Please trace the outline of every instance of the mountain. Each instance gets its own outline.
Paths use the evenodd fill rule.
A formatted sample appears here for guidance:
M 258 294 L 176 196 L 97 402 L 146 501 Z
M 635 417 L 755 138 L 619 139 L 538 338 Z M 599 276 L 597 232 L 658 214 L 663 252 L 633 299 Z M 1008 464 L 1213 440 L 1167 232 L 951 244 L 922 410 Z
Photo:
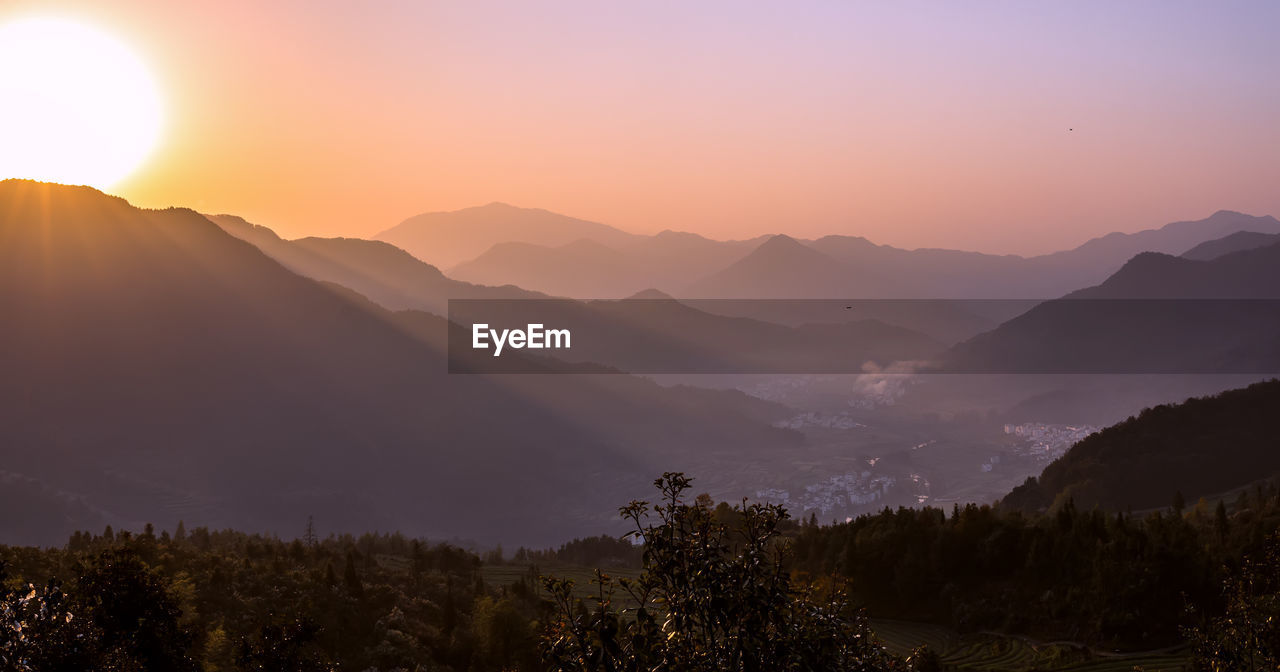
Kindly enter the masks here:
M 855 266 L 866 273 L 898 279 L 903 293 L 893 298 L 1040 299 L 1062 295 L 1080 287 L 1097 284 L 1119 269 L 1128 259 L 1143 252 L 1177 254 L 1191 246 L 1246 228 L 1280 234 L 1280 222 L 1272 217 L 1256 217 L 1229 211 L 1220 211 L 1205 219 L 1170 223 L 1162 228 L 1130 233 L 1114 233 L 1092 239 L 1071 250 L 1031 257 L 1001 256 L 941 249 L 905 250 L 872 243 L 864 238 L 847 236 L 827 236 L 807 244 L 830 257 Z
M 1114 511 L 1167 507 L 1179 491 L 1188 502 L 1241 487 L 1280 471 L 1280 451 L 1276 451 L 1275 409 L 1280 407 L 1280 380 L 1271 380 L 1209 397 L 1190 399 L 1181 404 L 1157 406 L 1081 440 L 1062 457 L 1047 466 L 1041 476 L 1013 490 L 1001 503 L 1005 507 L 1036 512 L 1072 499 L 1078 511 L 1099 507 Z
M 771 236 L 761 236 L 749 239 L 721 241 L 709 239 L 693 233 L 666 230 L 652 236 L 643 237 L 620 249 L 639 266 L 646 270 L 652 280 L 650 286 L 664 287 L 671 291 L 676 291 L 705 276 L 709 269 L 723 268 L 742 258 L 768 240 Z
M 1280 299 L 1280 241 L 1272 245 L 1226 254 L 1207 261 L 1200 261 L 1151 252 L 1146 252 L 1136 256 L 1100 285 L 1067 294 L 1067 299 Z
M 511 286 L 491 287 L 455 281 L 399 249 L 377 240 L 307 238 L 285 242 L 268 229 L 232 216 L 222 215 L 209 217 L 231 234 L 254 243 L 259 249 L 297 273 L 348 288 L 390 309 L 418 309 L 445 315 L 447 299 L 480 299 L 489 302 L 479 307 L 488 312 L 470 321 L 518 327 L 537 322 L 568 328 L 580 336 L 572 361 L 645 372 L 657 365 L 684 372 L 709 369 L 739 371 L 861 370 L 863 363 L 926 358 L 937 354 L 944 345 L 926 336 L 870 319 L 841 319 L 842 327 L 784 326 L 756 320 L 737 320 L 677 303 L 669 296 L 650 288 L 626 302 L 555 300 Z M 584 239 L 563 247 L 566 255 L 594 255 L 602 259 L 601 273 L 624 266 L 605 247 Z M 511 363 L 480 360 L 467 362 L 467 370 L 513 371 Z M 521 362 L 519 371 L 531 367 L 540 371 L 554 365 L 536 361 Z M 509 242 L 494 247 L 489 253 L 532 246 Z M 618 285 L 601 293 L 623 293 Z M 639 299 L 663 300 L 648 304 Z M 460 343 L 470 336 L 460 333 Z
M 1074 292 L 1061 299 L 1042 303 L 997 328 L 953 347 L 942 359 L 945 370 L 1023 373 L 1280 373 L 1280 245 L 1229 254 L 1210 261 L 1196 261 L 1154 253 L 1140 253 L 1100 285 Z
M 1158 229 L 1145 230 L 1133 233 L 1113 233 L 1092 239 L 1074 249 L 1031 258 L 1043 271 L 1076 278 L 1072 286 L 1077 288 L 1097 283 L 1112 273 L 1130 258 L 1143 252 L 1152 252 L 1175 255 L 1203 242 L 1220 238 L 1234 232 L 1245 230 L 1280 234 L 1280 221 L 1270 216 L 1259 217 L 1231 211 L 1221 210 L 1202 220 L 1173 222 Z M 1056 295 L 1071 289 L 1067 287 Z M 1067 275 L 1067 269 L 1075 269 Z
M 6 468 L 0 491 L 43 492 L 69 514 L 42 537 L 3 541 L 45 543 L 61 540 L 82 521 L 137 527 L 148 521 L 170 529 L 176 522 L 292 534 L 311 516 L 328 531 L 398 529 L 412 535 L 487 537 L 517 543 L 543 543 L 569 535 L 612 529 L 615 502 L 646 491 L 653 475 L 667 469 L 697 470 L 720 460 L 772 454 L 798 443 L 798 434 L 768 426 L 791 411 L 738 393 L 666 387 L 631 376 L 532 375 L 500 377 L 446 374 L 447 322 L 417 310 L 393 313 L 342 287 L 304 278 L 191 209 L 142 210 L 92 189 L 11 180 L 0 182 L 0 359 L 0 456 Z M 726 485 L 712 476 L 702 484 L 712 493 Z
M 586 239 L 559 246 L 538 245 L 527 243 L 499 243 L 476 258 L 447 270 L 450 277 L 491 285 L 510 284 L 552 294 L 577 298 L 619 298 L 646 288 L 660 287 L 673 291 L 703 276 L 708 268 L 721 268 L 744 256 L 764 241 L 765 237 L 743 241 L 716 241 L 694 234 L 667 230 L 652 236 L 639 236 L 614 248 Z
M 415 309 L 446 315 L 448 299 L 496 299 L 537 298 L 543 295 L 513 287 L 491 287 L 456 281 L 447 277 L 436 268 L 388 243 L 350 238 L 304 238 L 290 241 L 282 239 L 269 228 L 253 224 L 233 215 L 213 215 L 208 218 L 230 234 L 248 242 L 295 273 L 314 279 L 344 286 L 391 310 Z
M 810 247 L 866 273 L 900 280 L 899 294 L 882 298 L 943 298 L 948 299 L 1043 298 L 1048 289 L 1036 274 L 1034 261 L 1012 255 L 994 255 L 972 252 L 927 248 L 908 250 L 873 243 L 865 238 L 852 236 L 827 236 L 808 243 Z M 1010 278 L 1018 278 L 1016 296 L 1011 296 Z
M 488 284 L 532 287 L 552 295 L 582 298 L 619 298 L 651 286 L 652 275 L 624 254 L 589 239 L 581 239 L 561 246 L 551 247 L 521 242 L 499 243 L 475 259 L 450 269 L 449 275 L 459 280 Z
M 770 238 L 741 259 L 685 288 L 679 296 L 702 299 L 773 299 L 828 298 L 835 299 L 881 297 L 895 298 L 899 297 L 897 281 L 864 273 L 786 235 L 777 235 Z
M 1164 227 L 1130 234 L 1115 233 L 1093 239 L 1072 250 L 1032 257 L 925 248 L 909 250 L 876 244 L 859 236 L 831 235 L 807 242 L 783 236 L 794 244 L 788 252 L 780 242 L 750 257 L 775 235 L 740 241 L 714 241 L 695 234 L 667 231 L 649 237 L 586 232 L 575 238 L 558 235 L 552 226 L 548 237 L 522 236 L 499 242 L 456 266 L 444 266 L 451 277 L 488 285 L 512 284 L 532 290 L 579 298 L 618 298 L 651 286 L 684 298 L 813 298 L 1046 299 L 1101 282 L 1136 254 L 1146 251 L 1174 254 L 1243 228 L 1280 234 L 1280 222 L 1271 217 L 1256 217 L 1222 210 L 1203 220 L 1170 223 Z M 821 254 L 808 256 L 795 248 L 798 244 Z M 596 246 L 579 245 L 580 240 L 592 241 Z
M 1230 253 L 1248 250 L 1280 243 L 1280 234 L 1269 234 L 1250 231 L 1239 231 L 1228 236 L 1202 243 L 1181 254 L 1181 258 L 1204 261 L 1212 260 Z
M 420 214 L 376 235 L 375 239 L 390 243 L 439 268 L 450 268 L 476 257 L 497 244 L 514 242 L 556 247 L 585 238 L 613 248 L 634 241 L 636 236 L 606 225 L 565 216 L 540 209 L 520 208 L 497 202 L 488 205 L 449 212 L 435 212 Z
M 882 367 L 894 362 L 930 359 L 946 347 L 936 340 L 912 330 L 871 319 L 790 326 L 752 319 L 719 315 L 697 309 L 649 289 L 637 298 L 618 300 L 485 301 L 454 304 L 451 317 L 461 324 L 484 324 L 495 330 L 519 329 L 531 324 L 543 324 L 571 332 L 573 348 L 553 353 L 555 358 L 579 364 L 593 363 L 620 370 L 641 373 L 862 373 L 871 364 Z M 523 372 L 526 362 L 509 362 L 492 357 L 467 362 L 467 371 Z M 455 354 L 471 354 L 471 349 L 454 349 Z M 459 343 L 469 344 L 465 336 Z

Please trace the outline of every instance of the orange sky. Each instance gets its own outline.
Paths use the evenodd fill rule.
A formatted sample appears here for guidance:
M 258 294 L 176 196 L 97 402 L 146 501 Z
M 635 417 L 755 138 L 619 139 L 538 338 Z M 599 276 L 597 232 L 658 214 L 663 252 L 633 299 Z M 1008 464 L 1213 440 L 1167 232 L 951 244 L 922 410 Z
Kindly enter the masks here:
M 1278 23 L 1277 5 L 1241 3 L 1217 15 L 1208 3 L 978 4 L 804 2 L 743 7 L 741 3 L 617 3 L 243 2 L 195 3 L 119 0 L 108 3 L 11 0 L 0 7 L 0 19 L 35 13 L 87 21 L 127 41 L 154 70 L 167 99 L 168 121 L 161 147 L 140 170 L 110 190 L 144 206 L 180 205 L 241 215 L 286 235 L 370 236 L 414 214 L 499 201 L 548 209 L 645 233 L 672 227 L 727 239 L 778 231 L 805 237 L 834 233 L 859 234 L 881 243 L 1031 253 L 1069 247 L 1106 231 L 1142 229 L 1227 209 L 1280 216 L 1280 87 L 1275 86 L 1280 46 L 1267 32 Z

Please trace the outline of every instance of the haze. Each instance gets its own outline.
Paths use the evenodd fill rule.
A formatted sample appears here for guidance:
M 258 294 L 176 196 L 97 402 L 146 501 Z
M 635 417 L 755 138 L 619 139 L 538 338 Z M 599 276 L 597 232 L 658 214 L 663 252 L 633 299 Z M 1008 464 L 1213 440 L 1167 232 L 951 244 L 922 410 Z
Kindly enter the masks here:
M 1280 212 L 1279 89 L 1268 86 L 1280 49 L 1273 37 L 1280 6 L 1267 3 L 1073 3 L 1062 5 L 943 3 L 745 5 L 741 3 L 428 3 L 238 2 L 210 5 L 124 0 L 105 6 L 87 2 L 9 2 L 0 21 L 26 14 L 61 15 L 99 25 L 129 42 L 156 71 L 172 108 L 166 144 L 135 175 L 111 190 L 142 206 L 189 205 L 205 212 L 235 212 L 287 235 L 370 236 L 418 212 L 461 208 L 497 200 L 556 211 L 645 234 L 671 228 L 731 239 L 778 231 L 801 237 L 846 232 L 887 244 L 1033 253 L 1062 249 L 1109 230 L 1133 231 L 1226 208 L 1259 214 Z

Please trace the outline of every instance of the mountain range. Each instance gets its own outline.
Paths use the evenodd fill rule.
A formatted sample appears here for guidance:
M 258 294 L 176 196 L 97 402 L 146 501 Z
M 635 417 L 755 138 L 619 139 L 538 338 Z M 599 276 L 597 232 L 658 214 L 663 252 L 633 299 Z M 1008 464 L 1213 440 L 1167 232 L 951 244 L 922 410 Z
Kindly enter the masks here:
M 528 243 L 555 248 L 584 238 L 611 247 L 624 246 L 640 237 L 603 224 L 574 218 L 539 209 L 521 208 L 497 202 L 486 205 L 449 212 L 422 213 L 376 235 L 374 239 L 390 243 L 437 267 L 450 268 L 478 256 L 495 245 L 506 243 Z
M 450 376 L 446 371 L 447 323 L 425 312 L 392 312 L 343 287 L 303 277 L 193 210 L 143 210 L 89 188 L 11 180 L 0 182 L 0 345 L 0 432 L 6 487 L 45 493 L 48 509 L 77 514 L 22 538 L 9 526 L 11 541 L 53 543 L 74 529 L 103 523 L 138 527 L 144 522 L 280 531 L 301 529 L 310 515 L 328 530 L 399 529 L 419 536 L 483 535 L 526 543 L 543 543 L 570 530 L 604 530 L 617 523 L 610 513 L 623 493 L 642 494 L 654 473 L 796 445 L 798 434 L 769 426 L 789 410 L 736 392 L 667 388 L 631 376 Z
M 388 243 L 354 238 L 326 238 L 310 237 L 285 241 L 270 229 L 231 215 L 213 215 L 208 218 L 228 233 L 252 244 L 287 268 L 303 276 L 344 286 L 391 310 L 422 310 L 440 315 L 447 314 L 447 299 L 521 299 L 544 298 L 542 294 L 510 286 L 493 287 L 461 282 L 447 277 L 437 268 Z
M 944 357 L 945 369 L 970 371 L 1086 373 L 1280 373 L 1280 243 L 1200 261 L 1151 252 L 1138 254 L 1102 283 L 1041 304 L 989 331 L 953 347 Z
M 513 284 L 526 289 L 575 298 L 622 298 L 651 287 L 680 298 L 919 298 L 1048 299 L 1101 282 L 1133 256 L 1143 252 L 1181 254 L 1202 243 L 1243 231 L 1269 235 L 1280 234 L 1280 220 L 1222 210 L 1203 220 L 1174 222 L 1157 229 L 1100 236 L 1070 250 L 1029 257 L 936 249 L 907 250 L 874 243 L 862 237 L 835 235 L 806 241 L 779 234 L 740 241 L 715 241 L 693 234 L 667 231 L 651 236 L 628 234 L 614 228 L 539 211 L 496 204 L 449 213 L 421 215 L 377 236 L 443 268 L 452 278 L 485 285 Z M 471 258 L 455 261 L 463 249 L 478 250 Z
M 1272 234 L 1249 231 L 1240 231 L 1221 238 L 1204 242 L 1187 251 L 1180 256 L 1187 259 L 1206 261 L 1212 260 L 1227 254 L 1258 248 L 1280 243 L 1280 234 Z
M 796 411 L 737 392 L 662 385 L 628 375 L 449 375 L 450 324 L 443 317 L 448 299 L 547 300 L 546 293 L 461 281 L 385 241 L 310 238 L 288 241 L 232 215 L 206 216 L 188 209 L 146 210 L 89 188 L 9 180 L 0 182 L 0 365 L 0 502 L 27 502 L 0 515 L 10 540 L 52 544 L 74 529 L 102 525 L 203 525 L 279 532 L 300 528 L 311 515 L 328 530 L 396 529 L 434 537 L 482 534 L 511 543 L 545 543 L 571 533 L 612 530 L 614 504 L 645 491 L 653 475 L 673 469 L 705 474 L 701 488 L 729 493 L 734 464 L 783 459 L 805 441 L 798 432 L 772 426 Z M 657 267 L 705 292 L 760 297 L 908 294 L 979 287 L 989 268 L 1006 268 L 1005 282 L 1052 257 L 1065 277 L 1094 272 L 1138 244 L 1161 253 L 1132 254 L 1087 289 L 1036 306 L 1007 321 L 995 311 L 906 304 L 761 303 L 740 315 L 741 302 L 689 302 L 648 288 L 628 301 L 558 302 L 596 328 L 696 363 L 725 355 L 820 365 L 843 352 L 894 359 L 940 355 L 947 364 L 993 368 L 1044 367 L 1046 351 L 1103 348 L 1104 362 L 1154 361 L 1177 366 L 1271 365 L 1280 322 L 1242 323 L 1230 314 L 1209 321 L 1181 314 L 1087 311 L 1072 308 L 1106 301 L 1198 297 L 1252 301 L 1276 298 L 1280 245 L 1259 245 L 1202 259 L 1171 257 L 1238 231 L 1272 231 L 1276 220 L 1227 213 L 1142 234 L 1107 236 L 1068 253 L 1028 259 L 936 250 L 897 250 L 846 237 L 806 241 L 780 236 L 728 244 L 672 231 L 647 238 L 548 213 L 493 204 L 461 216 L 426 216 L 397 227 L 399 237 L 426 226 L 448 261 L 494 248 L 569 251 L 555 270 L 566 288 L 593 280 L 572 274 L 575 254 L 609 259 L 597 271 L 641 269 L 607 289 L 621 292 Z M 528 241 L 506 239 L 513 216 Z

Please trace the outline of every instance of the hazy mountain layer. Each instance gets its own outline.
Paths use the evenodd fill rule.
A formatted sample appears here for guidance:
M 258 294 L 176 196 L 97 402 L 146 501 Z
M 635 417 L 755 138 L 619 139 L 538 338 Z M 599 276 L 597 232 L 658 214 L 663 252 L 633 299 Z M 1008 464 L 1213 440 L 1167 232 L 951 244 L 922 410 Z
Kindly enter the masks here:
M 1222 238 L 1204 242 L 1181 254 L 1182 258 L 1205 261 L 1215 259 L 1226 254 L 1258 248 L 1280 243 L 1280 234 L 1271 234 L 1248 231 L 1241 231 Z
M 565 216 L 539 209 L 520 208 L 497 202 L 488 205 L 449 212 L 436 212 L 420 214 L 376 235 L 375 239 L 388 242 L 409 252 L 420 259 L 441 268 L 449 268 L 474 258 L 498 243 L 519 242 L 555 247 L 583 239 L 589 239 L 608 246 L 619 246 L 637 240 L 637 236 L 606 225 Z
M 944 359 L 947 369 L 971 371 L 1093 373 L 1120 372 L 1222 372 L 1257 373 L 1280 372 L 1280 244 L 1229 254 L 1210 261 L 1196 261 L 1154 253 L 1138 254 L 1101 285 L 1073 292 L 1065 298 L 1043 303 L 990 331 L 954 347 Z
M 200 524 L 294 533 L 313 515 L 329 530 L 397 529 L 423 535 L 486 535 L 512 543 L 542 542 L 611 526 L 616 502 L 644 492 L 655 473 L 792 446 L 797 435 L 767 426 L 786 410 L 741 394 L 665 388 L 628 376 L 450 376 L 444 372 L 445 321 L 421 312 L 390 313 L 345 289 L 303 278 L 191 210 L 145 211 L 88 188 L 10 181 L 0 183 L 0 317 L 8 327 L 0 333 L 0 442 L 8 481 L 47 491 L 89 512 L 40 540 L 55 540 L 81 524 Z
M 582 237 L 567 240 L 564 223 L 551 222 L 546 236 L 539 238 L 536 231 L 525 229 L 470 260 L 450 268 L 451 277 L 489 285 L 514 284 L 527 289 L 580 298 L 618 298 L 652 287 L 683 298 L 914 298 L 1046 299 L 1099 283 L 1122 266 L 1131 257 L 1144 251 L 1178 254 L 1199 243 L 1244 230 L 1280 234 L 1280 221 L 1222 210 L 1203 220 L 1171 223 L 1161 228 L 1131 233 L 1115 233 L 1093 239 L 1074 249 L 1033 257 L 933 249 L 907 250 L 876 244 L 857 236 L 832 235 L 806 242 L 785 236 L 766 236 L 745 241 L 714 241 L 692 234 L 667 231 L 653 236 L 620 237 L 615 229 L 592 233 L 582 226 L 571 230 Z M 464 221 L 470 211 L 438 214 L 440 221 Z
M 437 269 L 389 243 L 351 238 L 304 238 L 290 241 L 282 239 L 267 227 L 255 225 L 232 215 L 215 215 L 208 217 L 233 236 L 249 242 L 292 271 L 314 279 L 343 285 L 391 310 L 417 309 L 445 315 L 449 298 L 486 299 L 538 298 L 544 295 L 512 287 L 490 287 L 452 280 Z

